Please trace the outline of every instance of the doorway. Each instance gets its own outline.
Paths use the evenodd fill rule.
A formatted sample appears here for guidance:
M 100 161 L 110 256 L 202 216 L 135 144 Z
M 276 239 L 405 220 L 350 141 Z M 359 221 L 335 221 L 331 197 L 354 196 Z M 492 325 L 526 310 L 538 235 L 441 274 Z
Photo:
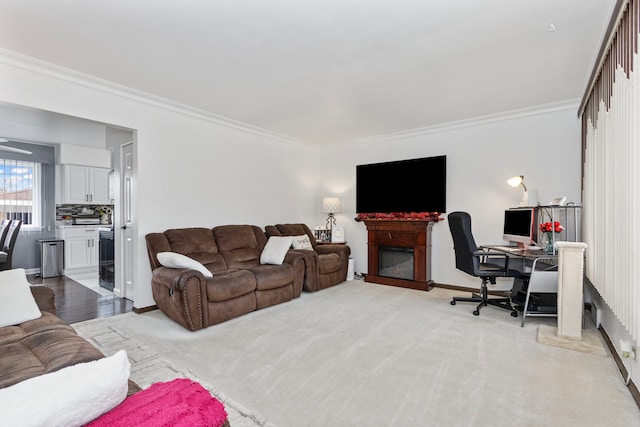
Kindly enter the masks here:
M 135 254 L 136 240 L 135 236 L 136 220 L 135 202 L 136 178 L 136 130 L 114 127 L 107 127 L 106 137 L 107 147 L 112 153 L 113 172 L 110 187 L 113 193 L 111 197 L 114 205 L 113 226 L 114 250 L 114 276 L 115 280 L 114 295 L 134 301 L 135 295 Z

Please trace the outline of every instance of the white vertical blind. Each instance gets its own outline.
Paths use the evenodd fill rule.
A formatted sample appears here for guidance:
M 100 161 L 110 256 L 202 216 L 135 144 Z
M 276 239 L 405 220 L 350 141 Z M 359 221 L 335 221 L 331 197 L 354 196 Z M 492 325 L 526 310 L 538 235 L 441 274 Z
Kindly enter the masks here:
M 582 111 L 584 161 L 583 172 L 584 235 L 588 248 L 586 254 L 586 275 L 618 318 L 636 341 L 640 336 L 640 204 L 638 200 L 640 193 L 640 136 L 638 126 L 640 119 L 640 88 L 638 84 L 638 40 L 640 17 L 640 0 L 629 0 L 624 8 L 614 34 L 611 38 L 596 79 Z

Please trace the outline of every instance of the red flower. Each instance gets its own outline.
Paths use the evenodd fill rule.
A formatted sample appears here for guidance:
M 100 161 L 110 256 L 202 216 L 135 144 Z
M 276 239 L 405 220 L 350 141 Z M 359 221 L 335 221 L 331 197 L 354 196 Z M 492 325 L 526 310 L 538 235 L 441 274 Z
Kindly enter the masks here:
M 540 230 L 543 232 L 552 232 L 559 233 L 564 230 L 564 227 L 557 221 L 552 222 L 545 222 L 540 224 Z
M 360 221 L 367 219 L 387 220 L 391 219 L 402 220 L 425 220 L 437 222 L 438 221 L 442 221 L 443 219 L 438 212 L 392 212 L 388 213 L 357 213 L 355 220 Z

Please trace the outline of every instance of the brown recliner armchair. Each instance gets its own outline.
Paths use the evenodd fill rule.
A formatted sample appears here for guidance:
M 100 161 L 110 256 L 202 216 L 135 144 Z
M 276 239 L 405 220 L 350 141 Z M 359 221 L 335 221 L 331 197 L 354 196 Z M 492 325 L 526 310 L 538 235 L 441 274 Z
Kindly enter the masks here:
M 316 240 L 314 235 L 307 225 L 303 224 L 278 224 L 265 227 L 265 232 L 267 236 L 292 236 L 307 235 L 312 245 L 312 250 L 293 249 L 289 251 L 304 254 L 305 268 L 305 273 L 303 285 L 303 290 L 310 292 L 319 291 L 346 281 L 350 252 L 350 248 L 344 244 L 319 244 Z

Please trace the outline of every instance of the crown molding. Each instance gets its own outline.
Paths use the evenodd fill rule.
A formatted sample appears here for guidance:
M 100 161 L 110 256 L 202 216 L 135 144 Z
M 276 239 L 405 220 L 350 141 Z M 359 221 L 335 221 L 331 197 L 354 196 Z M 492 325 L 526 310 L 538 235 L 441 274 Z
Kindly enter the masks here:
M 60 81 L 119 97 L 167 111 L 212 123 L 221 126 L 267 138 L 284 143 L 292 143 L 309 147 L 321 148 L 316 144 L 267 130 L 263 128 L 222 116 L 116 83 L 9 50 L 0 47 L 0 64 L 12 67 Z M 366 144 L 408 138 L 469 127 L 549 113 L 570 109 L 574 110 L 579 107 L 580 100 L 577 99 L 541 105 L 456 121 L 350 140 L 337 141 L 325 144 L 327 148 L 342 144 Z
M 333 146 L 337 144 L 365 144 L 403 139 L 407 138 L 460 129 L 511 120 L 569 110 L 575 110 L 579 104 L 580 99 L 573 99 L 563 101 L 513 110 L 456 121 L 449 122 L 423 127 L 362 138 L 328 144 Z
M 9 50 L 0 47 L 0 64 L 15 68 L 71 84 L 102 92 L 164 110 L 240 131 L 289 143 L 293 143 L 312 147 L 313 144 L 236 120 L 222 116 L 161 97 L 87 74 Z

